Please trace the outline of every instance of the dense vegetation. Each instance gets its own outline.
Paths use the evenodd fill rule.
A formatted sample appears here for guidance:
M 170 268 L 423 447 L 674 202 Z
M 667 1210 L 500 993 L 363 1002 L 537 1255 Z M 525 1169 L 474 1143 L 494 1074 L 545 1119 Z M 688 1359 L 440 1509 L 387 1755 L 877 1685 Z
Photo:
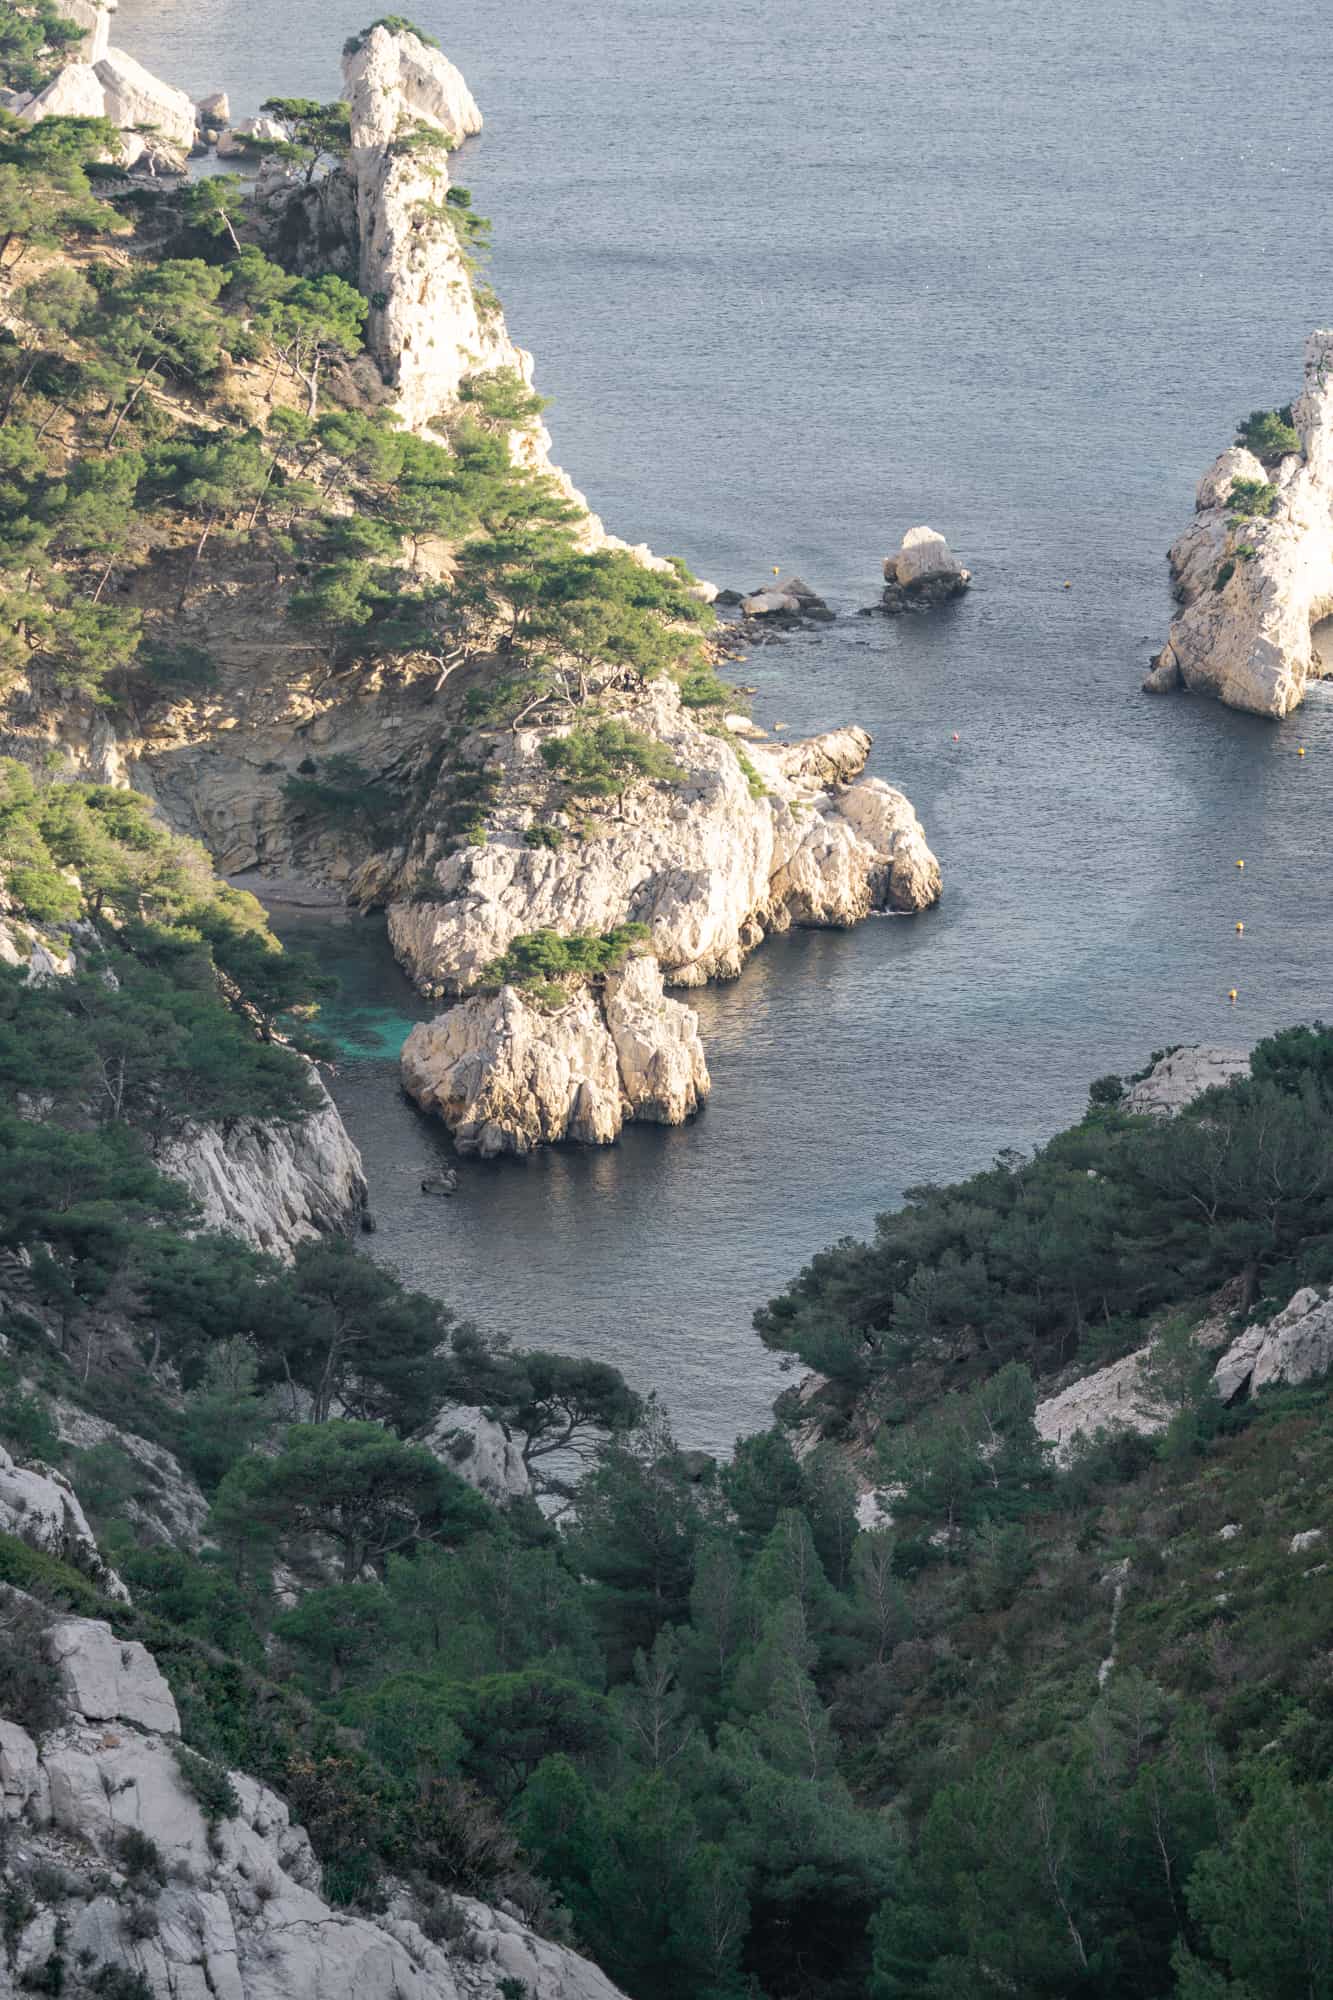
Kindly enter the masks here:
M 1292 407 L 1288 404 L 1277 410 L 1254 410 L 1238 426 L 1236 443 L 1252 451 L 1266 466 L 1274 464 L 1284 456 L 1301 451 L 1300 440 L 1294 427 Z
M 955 1187 L 914 1189 L 868 1244 L 837 1245 L 759 1315 L 763 1339 L 830 1378 L 802 1415 L 825 1435 L 799 1458 L 781 1429 L 743 1441 L 725 1468 L 686 1453 L 613 1369 L 492 1341 L 335 1239 L 305 1243 L 287 1265 L 208 1231 L 167 1166 L 192 1123 L 304 1117 L 323 981 L 134 794 L 0 765 L 0 915 L 23 963 L 0 967 L 0 1438 L 20 1457 L 67 1471 L 136 1603 L 103 1605 L 89 1576 L 0 1535 L 0 1580 L 146 1639 L 174 1683 L 189 1745 L 182 1771 L 214 1819 L 234 1810 L 227 1765 L 278 1785 L 313 1837 L 333 1900 L 375 1909 L 386 1873 L 408 1877 L 442 1937 L 454 1887 L 501 1897 L 588 1950 L 638 2000 L 904 2000 L 971 1993 L 1099 2000 L 1333 2000 L 1332 1595 L 1322 1561 L 1291 1538 L 1332 1527 L 1333 1421 L 1321 1386 L 1223 1410 L 1206 1387 L 1190 1327 L 1205 1310 L 1266 1312 L 1303 1282 L 1333 1279 L 1333 1033 L 1300 1028 L 1260 1046 L 1252 1075 L 1162 1125 L 1127 1114 L 1119 1079 L 1101 1079 L 1080 1125 Z M 408 663 L 467 684 L 463 721 L 559 718 L 544 759 L 571 802 L 677 777 L 671 752 L 600 703 L 665 672 L 700 707 L 723 701 L 687 577 L 580 550 L 564 493 L 513 462 L 508 434 L 541 410 L 517 376 L 477 377 L 434 440 L 403 434 L 364 363 L 365 301 L 337 274 L 288 271 L 229 180 L 136 187 L 98 165 L 110 135 L 92 121 L 0 122 L 0 673 L 30 715 L 147 708 L 211 688 L 217 667 L 175 628 L 193 593 L 253 560 L 337 672 Z M 1038 1381 L 1134 1349 L 1151 1335 L 1171 1423 L 1158 1443 L 1111 1432 L 1056 1467 L 1033 1424 Z M 479 1406 L 507 1429 L 540 1496 L 498 1510 L 458 1477 L 444 1404 Z M 399 803 L 391 784 L 336 752 L 298 768 L 287 804 L 380 835 Z M 637 941 L 634 926 L 604 937 L 521 937 L 491 974 L 552 988 L 609 970 Z M 30 89 L 60 58 L 48 0 L 30 0 L 0 23 L 0 83 Z M 281 99 L 282 156 L 312 182 L 346 144 L 340 107 Z M 0 1699 L 34 1728 L 56 1719 L 31 1626 L 0 1633 Z M 163 1474 L 130 1441 L 173 1451 L 209 1509 L 209 1542 L 193 1555 L 163 1536 Z M 483 840 L 488 777 L 459 763 L 447 832 Z M 895 1493 L 893 1529 L 857 1528 L 852 1456 Z M 475 255 L 482 225 L 454 189 L 429 219 Z M 120 1427 L 92 1449 L 68 1442 L 79 1411 Z M 1264 456 L 1284 449 L 1285 412 L 1246 427 Z

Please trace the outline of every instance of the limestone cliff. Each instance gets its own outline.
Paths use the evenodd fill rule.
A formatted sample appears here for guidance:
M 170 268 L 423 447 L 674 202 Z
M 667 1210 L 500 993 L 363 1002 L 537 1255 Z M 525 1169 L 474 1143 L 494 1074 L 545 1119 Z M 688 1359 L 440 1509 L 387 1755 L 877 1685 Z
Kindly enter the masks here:
M 1177 595 L 1183 605 L 1145 686 L 1157 693 L 1178 685 L 1212 695 L 1231 706 L 1281 718 L 1303 701 L 1308 681 L 1326 672 L 1312 640 L 1312 628 L 1333 613 L 1333 331 L 1316 331 L 1305 344 L 1304 391 L 1291 412 L 1301 447 L 1269 473 L 1254 455 L 1238 448 L 1225 451 L 1199 483 L 1195 520 L 1169 551 Z M 1237 479 L 1260 489 L 1273 487 L 1271 513 L 1243 514 L 1232 500 Z
M 201 1204 L 203 1226 L 239 1234 L 259 1249 L 288 1257 L 299 1243 L 320 1234 L 344 1233 L 357 1226 L 367 1206 L 367 1186 L 359 1153 L 318 1073 L 311 1067 L 311 1081 L 320 1101 L 313 1113 L 293 1123 L 245 1118 L 226 1126 L 191 1127 L 165 1149 L 158 1164 L 188 1187 Z
M 541 1004 L 508 985 L 493 997 L 476 997 L 412 1031 L 402 1053 L 404 1087 L 424 1109 L 438 1113 L 449 1127 L 459 1151 L 488 1157 L 507 1152 L 524 1154 L 541 1144 L 570 1140 L 591 1144 L 611 1143 L 629 1118 L 676 1126 L 698 1111 L 711 1087 L 694 1011 L 664 997 L 658 962 L 650 955 L 634 958 L 595 989 L 582 986 L 554 1007 Z
M 151 2000 L 490 2000 L 508 1983 L 534 2000 L 621 2000 L 617 1989 L 587 1960 L 538 1936 L 517 1918 L 461 1895 L 450 1900 L 448 1925 L 423 1928 L 425 1913 L 403 1889 L 393 1890 L 375 1918 L 329 1904 L 312 1844 L 282 1798 L 249 1775 L 231 1772 L 229 1806 L 208 1820 L 181 1764 L 179 1714 L 170 1688 L 149 1651 L 94 1619 L 55 1617 L 10 1591 L 0 1612 L 10 1631 L 41 1625 L 63 1718 L 46 1727 L 0 1719 L 0 1799 L 6 1824 L 5 1874 L 15 1893 L 0 1955 L 0 2000 L 37 1990 L 94 1993 L 112 1990 L 106 1969 L 119 1970 L 118 1992 L 136 1991 Z M 151 1875 L 133 1861 L 146 1851 L 155 1858 Z

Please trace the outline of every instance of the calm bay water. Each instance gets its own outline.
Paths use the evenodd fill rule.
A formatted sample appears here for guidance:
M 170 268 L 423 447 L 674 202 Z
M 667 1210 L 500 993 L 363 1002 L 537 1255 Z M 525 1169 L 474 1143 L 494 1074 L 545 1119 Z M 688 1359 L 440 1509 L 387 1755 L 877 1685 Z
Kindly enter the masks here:
M 607 1357 L 668 1398 L 685 1442 L 718 1449 L 762 1422 L 780 1375 L 748 1330 L 750 1313 L 819 1246 L 865 1227 L 914 1182 L 958 1175 L 1077 1116 L 1090 1078 L 1179 1039 L 1241 1042 L 1332 1008 L 1333 912 L 1324 866 L 1333 795 L 1333 684 L 1282 726 L 1136 690 L 1170 614 L 1163 551 L 1190 512 L 1193 483 L 1244 412 L 1295 392 L 1304 333 L 1333 319 L 1333 218 L 1324 193 L 1333 81 L 1323 10 L 1307 0 L 1244 11 L 1228 0 L 961 1 L 921 36 L 919 9 L 867 0 L 819 11 L 794 0 L 545 0 L 541 7 L 416 0 L 416 16 L 467 74 L 489 123 L 456 167 L 495 224 L 494 276 L 516 338 L 536 350 L 559 457 L 615 528 L 735 584 L 795 566 L 847 613 L 874 596 L 881 556 L 917 520 L 943 528 L 977 576 L 970 599 L 932 621 L 854 620 L 752 656 L 757 719 L 809 730 L 855 719 L 875 733 L 874 769 L 907 789 L 943 862 L 947 896 L 936 913 L 769 944 L 736 985 L 697 996 L 716 1085 L 710 1110 L 686 1132 L 632 1131 L 618 1149 L 467 1170 L 455 1202 L 421 1197 L 417 1184 L 444 1144 L 397 1096 L 392 1044 L 421 1009 L 387 957 L 380 924 L 291 919 L 345 974 L 341 1027 L 371 1025 L 383 1046 L 346 1060 L 334 1087 L 366 1159 L 381 1230 L 371 1246 L 409 1280 L 519 1339 Z M 238 115 L 271 93 L 334 94 L 340 41 L 365 18 L 354 0 L 122 0 L 115 39 L 159 73 L 197 92 L 225 85 Z

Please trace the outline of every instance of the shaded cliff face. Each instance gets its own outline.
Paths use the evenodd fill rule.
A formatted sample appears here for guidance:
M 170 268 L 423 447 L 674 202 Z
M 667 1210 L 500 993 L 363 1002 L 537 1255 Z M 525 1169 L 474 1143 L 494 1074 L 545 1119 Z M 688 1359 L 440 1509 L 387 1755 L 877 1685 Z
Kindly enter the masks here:
M 64 1719 L 42 1730 L 0 1719 L 0 1802 L 6 1829 L 6 1876 L 29 1887 L 0 1955 L 0 1995 L 60 1990 L 52 1964 L 81 1968 L 78 1990 L 105 1991 L 108 1967 L 150 2000 L 487 2000 L 509 1979 L 535 2000 L 621 2000 L 618 1990 L 588 1960 L 537 1935 L 517 1919 L 467 1897 L 454 1897 L 450 1936 L 437 1942 L 422 1928 L 423 1911 L 399 1888 L 374 1920 L 330 1905 L 312 1843 L 281 1796 L 243 1772 L 230 1772 L 225 1809 L 209 1820 L 181 1762 L 180 1720 L 173 1694 L 150 1651 L 96 1619 L 56 1617 L 8 1590 L 6 1612 L 21 1614 L 40 1637 Z M 159 1864 L 154 1878 L 131 1877 L 127 1834 L 151 1843 Z M 143 1920 L 126 1921 L 132 1904 Z
M 1280 718 L 1303 702 L 1308 681 L 1324 674 L 1312 641 L 1312 628 L 1333 613 L 1333 331 L 1317 331 L 1306 341 L 1303 392 L 1292 411 L 1302 453 L 1285 457 L 1271 474 L 1248 450 L 1232 449 L 1222 454 L 1199 484 L 1195 520 L 1169 551 L 1177 593 L 1185 607 L 1174 623 L 1147 685 L 1156 693 L 1181 683 L 1236 708 Z M 1272 490 L 1271 513 L 1246 513 L 1232 492 L 1236 482 Z

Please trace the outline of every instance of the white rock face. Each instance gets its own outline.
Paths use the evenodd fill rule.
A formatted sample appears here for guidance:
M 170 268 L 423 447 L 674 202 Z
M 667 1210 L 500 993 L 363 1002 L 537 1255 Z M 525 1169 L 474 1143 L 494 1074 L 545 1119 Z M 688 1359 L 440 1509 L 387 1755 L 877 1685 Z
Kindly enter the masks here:
M 50 1413 L 62 1442 L 84 1451 L 109 1442 L 125 1453 L 144 1473 L 137 1490 L 124 1503 L 125 1518 L 141 1543 L 197 1551 L 205 1541 L 210 1507 L 200 1487 L 168 1449 L 58 1398 L 50 1404 Z
M 140 1642 L 119 1640 L 105 1622 L 74 1617 L 54 1624 L 47 1635 L 49 1655 L 58 1666 L 65 1699 L 72 1710 L 88 1721 L 120 1719 L 145 1729 L 179 1734 L 179 1718 L 173 1695 L 151 1655 Z
M 153 2000 L 493 2000 L 502 1978 L 520 1981 L 531 2000 L 624 2000 L 596 1966 L 530 1932 L 520 1921 L 464 1896 L 452 1899 L 457 1934 L 437 1945 L 421 1929 L 414 1900 L 400 1888 L 376 1921 L 330 1907 L 322 1895 L 322 1870 L 307 1836 L 278 1795 L 241 1772 L 230 1773 L 239 1811 L 209 1827 L 174 1755 L 175 1709 L 150 1657 L 139 1646 L 121 1649 L 105 1626 L 65 1619 L 55 1627 L 62 1666 L 83 1675 L 79 1693 L 98 1718 L 76 1719 L 38 1740 L 13 1723 L 0 1723 L 0 1799 L 9 1822 L 7 1861 L 37 1885 L 33 1908 L 19 1923 L 0 1977 L 0 1995 L 20 1994 L 24 1973 L 39 1974 L 54 1951 L 57 1920 L 68 1928 L 61 1954 L 92 1977 L 109 1965 L 139 1976 Z M 118 1842 L 130 1829 L 152 1840 L 162 1859 L 164 1883 L 151 1892 L 153 1923 L 144 1937 L 131 1932 Z M 132 1671 L 117 1657 L 97 1679 L 88 1663 L 103 1658 L 108 1646 L 134 1655 Z M 72 1866 L 83 1871 L 85 1892 L 61 1896 L 59 1881 Z M 88 1881 L 90 1864 L 111 1879 Z
M 1037 1403 L 1034 1420 L 1039 1437 L 1056 1448 L 1057 1458 L 1064 1458 L 1075 1441 L 1103 1429 L 1122 1428 L 1144 1435 L 1153 1435 L 1165 1428 L 1169 1415 L 1149 1385 L 1144 1372 L 1151 1350 L 1146 1347 L 1078 1380 L 1054 1396 Z
M 36 123 L 50 116 L 100 117 L 105 115 L 105 93 L 92 62 L 78 61 L 63 66 L 44 88 L 27 99 L 17 114 L 25 123 Z
M 1147 1076 L 1131 1086 L 1124 1096 L 1123 1108 L 1134 1113 L 1173 1116 L 1208 1089 L 1224 1085 L 1232 1080 L 1250 1074 L 1249 1052 L 1191 1045 L 1177 1050 L 1160 1059 Z
M 1223 1400 L 1230 1403 L 1243 1393 L 1252 1393 L 1276 1383 L 1295 1387 L 1333 1372 L 1333 1297 L 1326 1297 L 1310 1287 L 1304 1287 L 1294 1295 L 1285 1308 L 1267 1323 L 1257 1323 L 1245 1329 L 1223 1355 L 1214 1372 L 1214 1384 Z
M 652 956 L 641 956 L 605 978 L 603 991 L 577 988 L 564 1006 L 549 1011 L 508 985 L 493 996 L 478 996 L 412 1031 L 402 1053 L 403 1085 L 420 1106 L 443 1117 L 460 1152 L 490 1157 L 505 1153 L 525 1154 L 541 1144 L 569 1141 L 591 1144 L 613 1143 L 628 1117 L 675 1125 L 694 1115 L 708 1094 L 709 1079 L 694 1011 L 664 996 L 660 970 Z
M 421 863 L 439 885 L 440 900 L 393 904 L 389 930 L 395 951 L 423 990 L 437 994 L 467 992 L 520 933 L 543 929 L 601 934 L 627 921 L 644 921 L 668 984 L 690 986 L 734 975 L 765 934 L 800 925 L 846 927 L 877 910 L 916 911 L 939 898 L 940 871 L 909 801 L 879 779 L 854 783 L 869 753 L 870 737 L 853 728 L 787 747 L 750 742 L 745 751 L 763 794 L 757 798 L 732 742 L 702 730 L 670 684 L 655 683 L 625 706 L 628 722 L 665 742 L 685 776 L 680 784 L 640 786 L 626 796 L 621 816 L 598 818 L 592 839 L 567 838 L 557 851 L 526 846 L 523 832 L 560 804 L 540 749 L 558 731 L 520 731 L 494 746 L 490 768 L 500 779 L 501 799 L 486 845 L 437 855 L 444 842 L 427 839 Z
M 1302 702 L 1309 679 L 1321 673 L 1311 641 L 1312 627 L 1333 613 L 1333 331 L 1314 332 L 1305 345 L 1304 392 L 1292 409 L 1302 449 L 1269 474 L 1249 452 L 1235 449 L 1223 453 L 1199 484 L 1196 519 L 1169 552 L 1177 593 L 1185 608 L 1173 623 L 1157 671 L 1176 670 L 1186 686 L 1252 712 L 1281 718 Z M 1228 520 L 1228 504 L 1233 479 L 1269 481 L 1277 486 L 1277 505 L 1271 517 Z M 1232 573 L 1216 588 L 1228 562 Z
M 19 1465 L 8 1451 L 0 1446 L 0 1530 L 82 1571 L 108 1595 L 126 1601 L 129 1595 L 122 1581 L 100 1556 L 92 1529 L 75 1492 L 64 1475 L 46 1466 L 26 1467 Z
M 196 122 L 194 105 L 187 94 L 160 80 L 124 51 L 110 47 L 95 63 L 95 74 L 104 91 L 105 114 L 117 126 L 130 132 L 140 127 L 152 127 L 157 137 L 173 149 L 188 152 L 194 141 Z
M 240 121 L 222 132 L 216 148 L 219 157 L 237 157 L 246 155 L 250 150 L 246 140 L 281 141 L 286 136 L 283 128 L 276 119 L 265 115 L 256 115 Z
M 78 46 L 78 60 L 85 64 L 95 64 L 108 52 L 112 14 L 117 10 L 118 0 L 61 0 L 59 11 L 63 18 L 74 22 L 85 30 L 84 40 Z
M 455 1473 L 499 1505 L 531 1493 L 531 1481 L 518 1444 L 507 1435 L 502 1426 L 478 1407 L 447 1404 L 437 1414 L 430 1431 L 420 1442 Z
M 289 1257 L 299 1242 L 323 1233 L 344 1233 L 355 1226 L 366 1205 L 367 1187 L 360 1156 L 320 1078 L 312 1067 L 311 1076 L 322 1100 L 319 1110 L 295 1124 L 242 1118 L 228 1129 L 213 1125 L 192 1128 L 163 1150 L 159 1165 L 187 1186 L 203 1206 L 203 1227 L 232 1231 L 269 1253 Z
M 930 582 L 952 580 L 961 587 L 969 578 L 969 574 L 952 551 L 943 535 L 925 525 L 911 528 L 904 534 L 900 548 L 894 555 L 885 558 L 883 567 L 886 580 L 908 589 Z

